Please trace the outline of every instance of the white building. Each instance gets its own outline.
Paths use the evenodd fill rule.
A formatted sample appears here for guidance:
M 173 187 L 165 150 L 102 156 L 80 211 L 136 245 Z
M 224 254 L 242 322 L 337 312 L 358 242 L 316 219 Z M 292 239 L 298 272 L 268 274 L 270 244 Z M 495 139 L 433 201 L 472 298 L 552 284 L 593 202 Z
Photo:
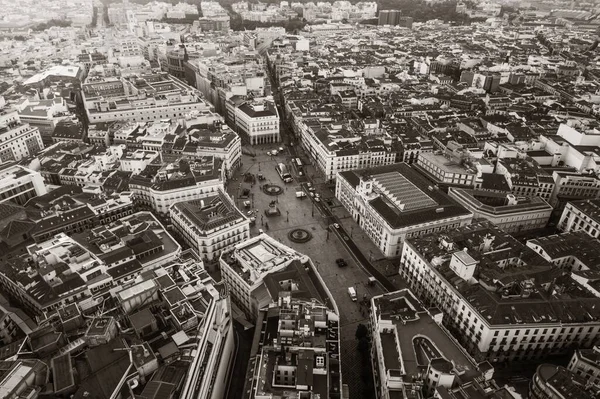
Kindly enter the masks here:
M 20 165 L 6 165 L 0 168 L 0 203 L 8 201 L 23 205 L 30 199 L 47 193 L 47 189 L 44 183 L 44 179 L 39 172 L 32 170 Z
M 437 182 L 450 185 L 459 186 L 466 186 L 470 187 L 474 186 L 475 180 L 477 176 L 477 171 L 473 168 L 465 167 L 458 162 L 443 155 L 439 155 L 434 153 L 429 153 L 423 152 L 418 155 L 417 161 L 417 165 L 421 168 Z
M 391 137 L 380 135 L 372 136 L 361 133 L 349 131 L 346 126 L 339 123 L 332 123 L 324 126 L 318 119 L 322 117 L 326 119 L 328 115 L 318 115 L 314 114 L 305 116 L 296 120 L 294 128 L 299 137 L 303 147 L 313 163 L 325 176 L 329 180 L 335 179 L 337 174 L 341 172 L 369 167 L 375 167 L 394 164 L 399 161 L 400 155 L 394 147 Z
M 277 108 L 273 102 L 264 101 L 264 102 L 245 103 L 235 109 L 235 122 L 238 133 L 242 135 L 244 139 L 252 145 L 272 143 L 277 143 L 281 141 L 280 132 L 280 120 Z
M 30 157 L 35 155 L 44 148 L 38 127 L 33 127 L 26 123 L 22 123 L 19 117 L 18 111 L 7 106 L 3 97 L 0 95 L 0 163 L 11 161 L 17 161 L 23 158 Z
M 594 309 L 600 305 L 600 298 L 591 297 L 581 284 L 570 276 L 565 276 L 563 270 L 546 261 L 532 250 L 488 222 L 480 222 L 441 234 L 434 234 L 406 241 L 400 263 L 400 274 L 408 283 L 411 290 L 429 306 L 437 306 L 444 314 L 444 323 L 462 345 L 478 360 L 498 361 L 531 359 L 568 352 L 573 345 L 588 349 L 600 336 L 600 318 Z M 568 298 L 556 295 L 557 292 L 570 292 Z
M 442 314 L 428 311 L 410 290 L 402 290 L 371 298 L 371 318 L 372 360 L 375 370 L 375 380 L 378 397 L 382 399 L 391 399 L 405 397 L 404 392 L 414 392 L 414 398 L 433 397 L 439 387 L 448 389 L 477 380 L 479 384 L 483 384 L 491 378 L 493 371 L 488 362 L 478 365 L 473 358 L 466 353 L 442 325 Z M 419 354 L 423 349 L 428 353 L 427 357 L 420 358 Z
M 545 228 L 553 211 L 553 207 L 540 197 L 524 198 L 518 198 L 511 194 L 498 193 L 487 191 L 465 189 L 453 187 L 449 187 L 448 192 L 449 196 L 470 211 L 475 219 L 484 218 L 506 231 L 510 233 Z
M 90 124 L 109 122 L 117 120 L 139 122 L 176 118 L 182 118 L 187 114 L 194 111 L 201 112 L 213 110 L 211 105 L 202 99 L 198 91 L 166 73 L 137 76 L 125 78 L 118 78 L 94 79 L 82 85 L 82 98 Z
M 377 246 L 385 256 L 391 257 L 400 255 L 403 243 L 406 239 L 467 225 L 472 219 L 472 214 L 441 191 L 429 186 L 427 180 L 404 163 L 387 166 L 338 173 L 336 181 L 336 197 L 350 213 L 352 217 Z
M 595 346 L 591 349 L 580 349 L 575 351 L 569 363 L 567 368 L 574 373 L 584 378 L 587 383 L 600 387 L 600 346 Z
M 561 231 L 566 232 L 584 231 L 593 238 L 598 238 L 600 235 L 600 199 L 589 199 L 591 200 L 572 201 L 567 203 L 557 226 Z
M 600 197 L 600 180 L 595 174 L 561 171 L 554 171 L 552 175 L 555 183 L 554 188 L 549 203 L 554 206 L 560 208 L 565 205 L 565 202 L 569 201 L 587 199 L 592 199 Z
M 172 205 L 178 202 L 195 200 L 215 195 L 219 190 L 223 190 L 224 177 L 221 160 L 213 157 L 205 157 L 187 161 L 190 169 L 183 171 L 179 169 L 179 165 L 175 162 L 163 164 L 158 171 L 153 168 L 147 168 L 139 174 L 132 176 L 128 187 L 134 194 L 137 204 L 152 210 L 162 216 L 167 216 Z
M 249 221 L 237 208 L 229 196 L 224 192 L 218 191 L 216 195 L 193 201 L 179 202 L 172 206 L 170 212 L 171 221 L 175 230 L 196 253 L 203 259 L 211 261 L 217 259 L 221 253 L 229 251 L 234 246 L 250 237 L 249 228 Z
M 316 270 L 308 257 L 297 252 L 265 234 L 262 234 L 235 245 L 234 249 L 221 255 L 220 262 L 222 277 L 226 284 L 233 301 L 246 315 L 250 319 L 255 319 L 261 310 L 270 304 L 274 300 L 269 293 L 264 281 L 270 274 L 282 271 L 294 263 L 301 264 L 300 268 L 309 267 Z

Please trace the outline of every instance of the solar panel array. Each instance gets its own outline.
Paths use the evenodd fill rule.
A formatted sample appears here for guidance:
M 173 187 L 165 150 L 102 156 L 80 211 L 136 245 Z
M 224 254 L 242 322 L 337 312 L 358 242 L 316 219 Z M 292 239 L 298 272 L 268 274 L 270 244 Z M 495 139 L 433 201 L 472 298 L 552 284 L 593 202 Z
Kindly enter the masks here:
M 390 172 L 373 176 L 374 183 L 380 190 L 395 206 L 404 211 L 408 211 L 418 209 L 437 206 L 436 202 L 420 189 L 398 172 Z

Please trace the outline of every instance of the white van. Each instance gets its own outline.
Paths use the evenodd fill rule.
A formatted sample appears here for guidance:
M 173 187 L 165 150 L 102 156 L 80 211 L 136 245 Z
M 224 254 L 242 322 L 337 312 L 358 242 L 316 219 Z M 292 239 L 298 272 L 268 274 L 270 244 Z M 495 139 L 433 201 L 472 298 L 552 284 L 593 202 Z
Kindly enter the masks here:
M 355 291 L 354 287 L 348 287 L 348 292 L 352 300 L 352 301 L 356 302 L 357 301 L 357 297 L 356 290 Z

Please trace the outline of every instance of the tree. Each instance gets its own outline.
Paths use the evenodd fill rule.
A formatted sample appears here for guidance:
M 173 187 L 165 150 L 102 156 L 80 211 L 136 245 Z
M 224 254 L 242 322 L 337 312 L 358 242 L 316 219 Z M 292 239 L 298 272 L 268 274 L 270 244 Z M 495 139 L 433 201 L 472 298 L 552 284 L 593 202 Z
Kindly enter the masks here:
M 360 341 L 361 339 L 368 338 L 369 334 L 369 332 L 368 327 L 361 323 L 361 324 L 358 325 L 355 334 L 355 338 Z

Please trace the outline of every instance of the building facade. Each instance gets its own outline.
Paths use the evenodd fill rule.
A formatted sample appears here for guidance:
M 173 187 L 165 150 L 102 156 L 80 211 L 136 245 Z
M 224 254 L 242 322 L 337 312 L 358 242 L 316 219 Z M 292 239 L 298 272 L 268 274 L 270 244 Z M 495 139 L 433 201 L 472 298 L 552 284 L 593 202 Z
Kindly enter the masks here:
M 210 261 L 215 260 L 224 252 L 228 251 L 240 242 L 250 238 L 249 226 L 250 222 L 235 206 L 233 202 L 226 193 L 220 191 L 215 195 L 198 200 L 175 203 L 171 208 L 170 213 L 171 221 L 175 230 L 185 241 L 202 259 Z
M 386 257 L 398 256 L 401 252 L 403 242 L 408 238 L 459 227 L 468 224 L 474 215 L 441 191 L 429 186 L 426 180 L 404 163 L 389 166 L 338 173 L 336 181 L 336 197 L 350 213 L 352 217 L 377 246 Z
M 272 102 L 265 102 L 261 103 L 245 103 L 235 109 L 235 119 L 236 129 L 250 145 L 254 145 L 272 143 L 277 143 L 281 141 L 280 132 L 280 122 L 277 108 Z

